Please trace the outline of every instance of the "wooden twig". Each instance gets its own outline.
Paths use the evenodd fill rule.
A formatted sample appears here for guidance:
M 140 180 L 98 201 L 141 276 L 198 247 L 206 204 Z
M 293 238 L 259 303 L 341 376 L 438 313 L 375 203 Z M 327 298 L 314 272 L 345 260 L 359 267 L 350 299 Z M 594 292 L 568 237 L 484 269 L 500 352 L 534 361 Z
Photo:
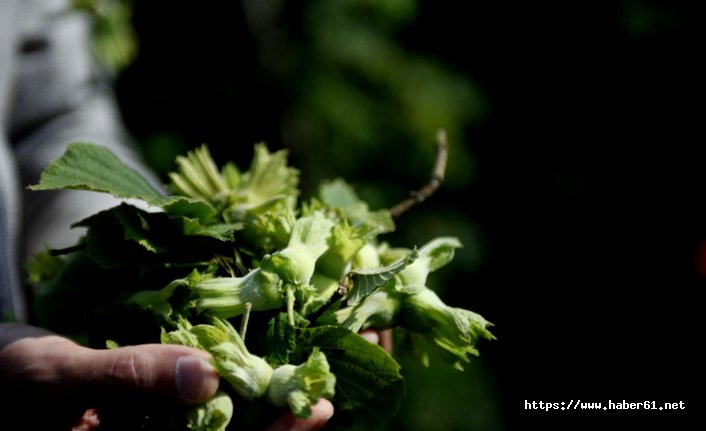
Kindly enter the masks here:
M 430 180 L 425 186 L 418 190 L 411 192 L 409 197 L 389 209 L 390 214 L 393 218 L 397 218 L 412 207 L 430 197 L 439 187 L 443 181 L 446 169 L 448 154 L 448 148 L 447 135 L 444 130 L 439 130 L 437 134 L 437 151 L 434 166 Z

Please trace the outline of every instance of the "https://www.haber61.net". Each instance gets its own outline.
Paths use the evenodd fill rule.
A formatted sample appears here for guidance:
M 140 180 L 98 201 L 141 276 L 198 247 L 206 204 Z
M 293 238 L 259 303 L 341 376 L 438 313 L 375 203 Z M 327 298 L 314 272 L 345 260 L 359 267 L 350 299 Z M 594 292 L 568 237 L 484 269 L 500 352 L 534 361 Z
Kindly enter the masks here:
M 578 410 L 629 410 L 662 411 L 685 410 L 686 408 L 684 401 L 673 401 L 669 402 L 645 400 L 633 402 L 625 400 L 590 401 L 572 400 L 565 401 L 552 401 L 554 402 L 542 401 L 524 400 L 524 410 L 555 411 Z

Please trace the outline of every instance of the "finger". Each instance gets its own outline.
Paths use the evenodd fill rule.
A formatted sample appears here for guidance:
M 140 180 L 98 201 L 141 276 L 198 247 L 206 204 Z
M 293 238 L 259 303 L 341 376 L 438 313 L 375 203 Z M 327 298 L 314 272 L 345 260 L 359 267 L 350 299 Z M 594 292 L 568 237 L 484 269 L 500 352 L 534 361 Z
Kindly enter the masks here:
M 215 393 L 218 385 L 218 376 L 209 362 L 211 357 L 206 352 L 182 346 L 157 344 L 125 347 L 111 350 L 95 350 L 82 347 L 65 338 L 41 332 L 25 332 L 20 337 L 6 337 L 7 342 L 0 347 L 0 363 L 3 369 L 0 373 L 0 381 L 4 381 L 5 389 L 21 398 L 41 400 L 74 397 L 140 396 L 162 401 L 191 404 L 206 401 Z
M 377 330 L 369 328 L 359 332 L 359 335 L 371 343 L 380 345 L 384 350 L 390 354 L 392 353 L 392 329 L 381 330 Z
M 332 404 L 327 399 L 320 399 L 316 404 L 312 406 L 312 415 L 308 418 L 304 419 L 296 418 L 290 410 L 284 414 L 264 431 L 313 431 L 318 430 L 324 426 L 329 419 L 333 416 L 334 408 Z
M 384 350 L 390 354 L 392 354 L 393 348 L 392 329 L 387 329 L 379 332 L 379 340 L 380 338 L 379 344 Z
M 371 329 L 366 329 L 364 330 L 359 332 L 359 335 L 364 339 L 372 343 L 373 344 L 378 344 L 380 340 L 380 337 L 378 331 Z
M 86 410 L 82 415 L 80 419 L 73 425 L 71 431 L 90 431 L 95 430 L 99 428 L 100 422 L 97 411 L 91 408 Z
M 78 386 L 91 392 L 100 393 L 107 390 L 112 394 L 119 393 L 152 397 L 163 401 L 188 404 L 197 404 L 209 400 L 217 390 L 219 378 L 213 366 L 209 363 L 210 357 L 207 353 L 195 349 L 179 346 L 150 344 L 109 350 L 99 350 L 83 349 L 82 353 L 74 363 L 65 370 L 64 378 L 77 382 Z

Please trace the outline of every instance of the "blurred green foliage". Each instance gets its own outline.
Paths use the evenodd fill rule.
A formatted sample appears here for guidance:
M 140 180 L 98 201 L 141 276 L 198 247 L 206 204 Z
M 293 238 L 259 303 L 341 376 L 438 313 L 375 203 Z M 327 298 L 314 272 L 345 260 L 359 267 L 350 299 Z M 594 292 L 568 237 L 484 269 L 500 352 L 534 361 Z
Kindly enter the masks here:
M 93 24 L 91 46 L 98 63 L 111 74 L 115 75 L 133 62 L 137 54 L 137 38 L 131 23 L 133 6 L 131 0 L 73 0 L 73 7 L 91 14 Z
M 442 430 L 449 431 L 496 431 L 505 429 L 505 422 L 498 402 L 499 396 L 494 378 L 483 363 L 482 354 L 480 358 L 460 372 L 432 361 L 429 367 L 423 366 L 413 354 L 413 350 L 402 344 L 405 348 L 396 357 L 402 368 L 404 377 L 408 387 L 407 397 L 403 401 L 400 412 L 393 422 L 395 429 L 410 431 Z
M 395 0 L 381 1 L 347 0 L 338 2 L 324 1 L 309 2 L 303 9 L 288 2 L 282 16 L 296 21 L 286 25 L 286 42 L 282 52 L 290 52 L 287 63 L 277 71 L 286 86 L 288 101 L 283 120 L 283 141 L 288 147 L 318 156 L 306 158 L 307 168 L 321 177 L 337 174 L 348 178 L 360 176 L 362 165 L 366 172 L 385 172 L 373 181 L 385 178 L 416 178 L 421 182 L 431 167 L 434 150 L 433 143 L 436 131 L 444 127 L 450 135 L 452 155 L 447 174 L 448 183 L 462 187 L 467 185 L 473 171 L 473 157 L 465 141 L 467 127 L 483 118 L 486 107 L 480 91 L 470 78 L 444 64 L 442 59 L 412 51 L 400 39 L 404 31 L 410 31 L 419 12 L 418 0 Z
M 684 24 L 684 19 L 678 3 L 648 1 L 642 0 L 622 0 L 619 4 L 619 15 L 624 31 L 630 36 L 634 38 L 639 38 L 654 37 L 662 33 L 667 33 L 676 31 Z

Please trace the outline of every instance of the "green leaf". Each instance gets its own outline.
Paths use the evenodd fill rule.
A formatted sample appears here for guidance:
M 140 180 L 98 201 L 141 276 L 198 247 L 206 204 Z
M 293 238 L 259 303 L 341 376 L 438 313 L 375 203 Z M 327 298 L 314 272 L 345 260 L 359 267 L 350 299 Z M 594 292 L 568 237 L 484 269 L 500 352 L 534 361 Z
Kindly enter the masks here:
M 152 242 L 145 236 L 139 234 L 131 219 L 136 213 L 128 214 L 133 211 L 140 211 L 136 208 L 125 204 L 95 214 L 72 225 L 72 227 L 84 227 L 88 229 L 82 240 L 86 247 L 88 256 L 102 268 L 114 268 L 146 251 L 153 252 L 162 247 Z
M 288 323 L 287 313 L 283 312 L 274 317 L 268 322 L 266 346 L 268 353 L 266 357 L 267 362 L 273 366 L 287 364 L 289 361 L 289 354 L 294 351 L 296 344 L 296 331 L 294 327 Z
M 398 363 L 380 347 L 365 340 L 355 333 L 343 328 L 331 326 L 321 326 L 313 328 L 301 330 L 298 339 L 298 346 L 310 352 L 317 346 L 326 356 L 331 370 L 336 377 L 335 397 L 333 401 L 336 406 L 336 414 L 327 425 L 327 429 L 346 429 L 375 430 L 384 429 L 386 422 L 395 415 L 405 391 L 405 386 Z
M 150 205 L 161 207 L 170 214 L 183 215 L 189 215 L 204 220 L 211 217 L 215 214 L 215 210 L 206 203 L 192 200 L 178 196 L 163 196 L 156 190 L 138 173 L 133 169 L 125 164 L 109 150 L 101 146 L 94 144 L 79 142 L 69 144 L 64 154 L 50 164 L 41 174 L 39 183 L 28 187 L 32 190 L 47 190 L 62 189 L 87 190 L 108 193 L 118 198 L 143 200 Z
M 241 227 L 237 224 L 203 224 L 199 220 L 178 216 L 172 217 L 164 213 L 150 213 L 128 204 L 124 203 L 118 206 L 102 211 L 76 223 L 72 227 L 80 226 L 88 229 L 82 241 L 86 246 L 92 259 L 104 267 L 114 267 L 127 262 L 141 262 L 146 264 L 151 259 L 158 259 L 163 262 L 189 261 L 210 260 L 220 244 L 215 244 L 216 240 L 223 243 L 232 242 L 234 231 Z
M 353 280 L 353 287 L 350 291 L 347 300 L 348 305 L 355 305 L 374 291 L 378 287 L 383 285 L 395 275 L 404 269 L 415 261 L 419 255 L 416 248 L 404 256 L 386 266 L 370 270 L 353 270 L 351 273 Z
M 181 216 L 195 218 L 205 222 L 213 218 L 216 214 L 216 210 L 211 206 L 208 203 L 179 196 L 162 196 L 147 202 L 151 205 L 157 206 L 163 208 L 167 214 L 175 216 Z
M 395 231 L 395 226 L 388 210 L 370 211 L 368 204 L 361 200 L 359 198 L 351 186 L 341 179 L 336 179 L 329 182 L 323 183 L 318 190 L 318 195 L 322 202 L 329 207 L 335 209 L 339 209 L 343 211 L 347 219 L 354 227 L 358 227 L 366 238 L 373 238 L 380 234 Z
M 47 249 L 35 254 L 28 259 L 25 264 L 29 282 L 35 285 L 41 282 L 49 279 L 56 275 L 64 265 L 64 260 L 58 256 L 52 256 L 49 250 Z
M 103 347 L 105 339 L 113 339 L 123 344 L 133 344 L 150 339 L 155 328 L 153 316 L 136 307 L 123 304 L 119 298 L 132 291 L 140 289 L 140 284 L 133 268 L 101 268 L 83 250 L 64 256 L 64 265 L 55 276 L 41 283 L 34 298 L 33 310 L 38 319 L 36 323 L 42 327 L 70 337 L 80 336 L 85 340 L 93 340 L 95 346 Z
M 225 223 L 204 225 L 197 219 L 184 217 L 180 217 L 179 221 L 182 225 L 183 233 L 188 236 L 203 236 L 213 238 L 224 242 L 234 240 L 234 233 L 238 230 L 242 229 L 242 224 L 238 223 Z
M 66 152 L 60 157 L 52 162 L 42 173 L 39 184 L 28 187 L 33 190 L 68 189 L 89 190 L 109 193 L 119 198 L 134 198 L 149 201 L 159 198 L 160 194 L 138 173 L 118 159 L 114 154 L 104 147 L 88 143 L 76 142 L 68 145 Z

